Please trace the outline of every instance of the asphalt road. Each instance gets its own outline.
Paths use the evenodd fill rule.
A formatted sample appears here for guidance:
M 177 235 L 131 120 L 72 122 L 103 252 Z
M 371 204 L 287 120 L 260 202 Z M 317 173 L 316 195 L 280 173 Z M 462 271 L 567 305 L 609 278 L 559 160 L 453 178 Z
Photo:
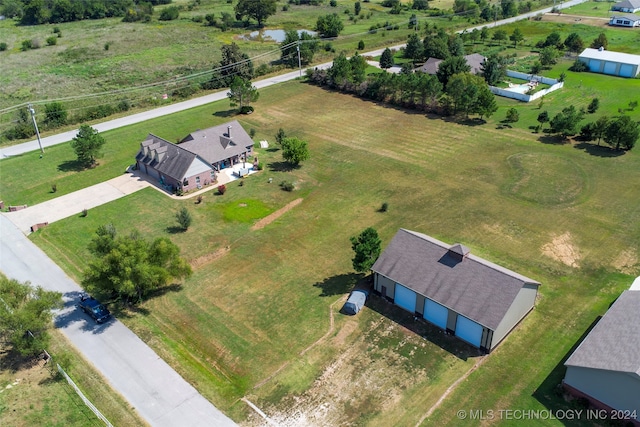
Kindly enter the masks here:
M 74 345 L 123 396 L 150 425 L 164 427 L 189 426 L 237 426 L 234 422 L 223 414 L 202 396 L 150 348 L 122 323 L 114 319 L 102 325 L 96 324 L 91 318 L 76 307 L 81 288 L 4 216 L 0 214 L 0 268 L 8 277 L 38 285 L 48 290 L 61 292 L 65 303 L 64 308 L 56 314 L 55 324 Z M 94 402 L 99 409 L 101 402 Z

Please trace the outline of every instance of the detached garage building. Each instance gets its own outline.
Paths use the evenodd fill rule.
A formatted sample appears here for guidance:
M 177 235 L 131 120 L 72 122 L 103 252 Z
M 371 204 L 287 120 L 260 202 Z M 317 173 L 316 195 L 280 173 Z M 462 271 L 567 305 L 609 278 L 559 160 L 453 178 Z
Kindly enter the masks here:
M 401 228 L 372 267 L 374 274 L 374 290 L 404 309 L 421 317 L 483 351 L 492 351 L 507 335 L 533 308 L 540 283 L 471 254 L 468 248 L 460 244 L 451 246 L 426 235 Z
M 600 409 L 615 410 L 622 414 L 626 412 L 634 421 L 636 426 L 640 426 L 640 290 L 627 290 L 618 298 L 565 363 L 567 370 L 563 383 L 565 388 L 574 396 L 587 398 L 592 405 Z
M 579 60 L 583 62 L 591 72 L 600 73 L 624 77 L 636 77 L 640 71 L 640 56 L 638 55 L 607 51 L 602 48 L 598 49 L 586 48 L 579 56 Z

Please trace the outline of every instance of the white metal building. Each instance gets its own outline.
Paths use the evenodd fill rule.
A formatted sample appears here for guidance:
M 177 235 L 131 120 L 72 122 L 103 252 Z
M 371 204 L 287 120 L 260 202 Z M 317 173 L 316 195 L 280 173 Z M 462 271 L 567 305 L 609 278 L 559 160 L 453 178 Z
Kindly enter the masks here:
M 579 60 L 586 64 L 590 72 L 600 73 L 623 77 L 634 77 L 638 75 L 640 71 L 640 55 L 635 55 L 617 52 L 609 51 L 601 48 L 599 49 L 586 48 L 579 56 Z

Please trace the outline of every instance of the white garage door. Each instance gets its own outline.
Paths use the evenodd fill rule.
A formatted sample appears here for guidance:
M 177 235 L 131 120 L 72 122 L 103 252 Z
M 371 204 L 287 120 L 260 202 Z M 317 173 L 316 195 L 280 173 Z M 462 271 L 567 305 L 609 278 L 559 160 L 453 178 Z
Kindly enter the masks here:
M 481 340 L 483 327 L 477 323 L 472 321 L 464 316 L 458 315 L 456 325 L 455 335 L 467 342 L 477 347 L 480 347 Z
M 618 63 L 606 61 L 604 65 L 604 71 L 602 71 L 606 74 L 615 74 L 616 72 L 617 64 Z
M 396 283 L 395 287 L 394 302 L 399 306 L 413 313 L 416 311 L 416 293 L 413 291 L 397 283 Z
M 430 322 L 438 326 L 443 329 L 446 329 L 447 324 L 448 312 L 447 308 L 429 299 L 425 299 L 424 310 L 424 318 Z
M 593 72 L 600 72 L 600 68 L 601 64 L 600 60 L 590 59 L 589 62 L 589 70 Z
M 625 77 L 633 77 L 633 66 L 629 64 L 621 64 L 619 72 L 619 75 Z

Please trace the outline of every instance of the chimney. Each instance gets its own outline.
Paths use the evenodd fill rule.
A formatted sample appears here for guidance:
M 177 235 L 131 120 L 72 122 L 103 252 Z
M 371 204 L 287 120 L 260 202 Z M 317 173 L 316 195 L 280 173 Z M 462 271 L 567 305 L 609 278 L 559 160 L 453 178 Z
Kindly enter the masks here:
M 451 246 L 448 251 L 448 254 L 457 261 L 460 262 L 464 260 L 470 252 L 470 249 L 463 245 L 458 243 Z
M 227 126 L 228 131 L 227 134 L 228 138 L 231 138 L 231 132 L 230 134 L 232 126 L 230 125 Z

